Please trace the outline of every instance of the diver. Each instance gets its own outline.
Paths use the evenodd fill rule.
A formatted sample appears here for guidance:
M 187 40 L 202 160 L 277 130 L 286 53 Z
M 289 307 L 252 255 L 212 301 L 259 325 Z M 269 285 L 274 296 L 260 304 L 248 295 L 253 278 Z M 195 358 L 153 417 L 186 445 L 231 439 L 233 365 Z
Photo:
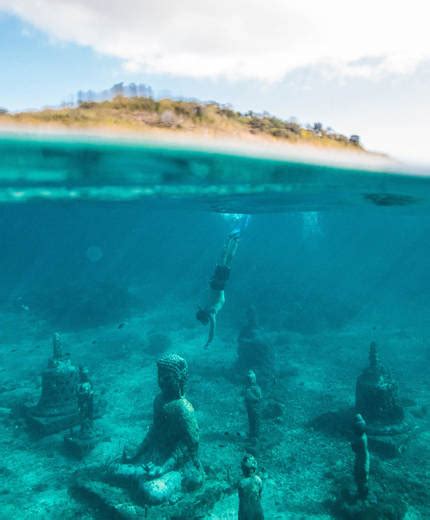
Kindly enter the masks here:
M 209 329 L 208 338 L 204 348 L 207 348 L 213 340 L 215 334 L 217 313 L 222 309 L 225 302 L 225 287 L 230 275 L 232 261 L 237 251 L 239 241 L 249 222 L 249 215 L 243 215 L 237 220 L 237 224 L 229 234 L 225 244 L 219 261 L 216 266 L 209 285 L 210 287 L 209 300 L 205 308 L 199 307 L 195 317 L 204 325 L 209 325 Z

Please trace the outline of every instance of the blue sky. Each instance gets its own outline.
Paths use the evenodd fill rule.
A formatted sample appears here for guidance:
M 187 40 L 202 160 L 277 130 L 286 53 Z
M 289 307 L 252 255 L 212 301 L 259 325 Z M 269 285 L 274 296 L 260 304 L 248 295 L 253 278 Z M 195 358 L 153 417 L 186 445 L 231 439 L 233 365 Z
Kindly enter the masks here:
M 73 94 L 82 87 L 101 89 L 120 79 L 121 66 L 118 59 L 100 55 L 94 52 L 90 48 L 68 43 L 64 43 L 54 40 L 47 35 L 15 17 L 8 15 L 0 14 L 0 58 L 1 68 L 0 105 L 13 110 L 20 110 L 28 108 L 35 108 L 51 104 L 58 104 L 69 95 Z
M 58 0 L 55 13 L 49 7 L 49 0 L 39 0 L 37 10 L 29 0 L 0 0 L 0 59 L 2 75 L 0 87 L 0 105 L 14 111 L 58 104 L 74 95 L 78 89 L 102 90 L 119 81 L 148 83 L 157 91 L 168 90 L 177 95 L 229 103 L 241 110 L 266 110 L 283 118 L 295 117 L 302 123 L 322 122 L 345 134 L 358 133 L 366 146 L 409 160 L 430 162 L 425 135 L 430 114 L 428 95 L 430 84 L 430 50 L 420 34 L 419 16 L 412 21 L 418 25 L 405 34 L 403 48 L 397 45 L 399 25 L 381 33 L 376 25 L 369 28 L 367 44 L 356 45 L 355 21 L 344 16 L 352 37 L 345 30 L 326 38 L 327 31 L 337 31 L 337 25 L 330 26 L 318 36 L 319 22 L 323 12 L 308 17 L 306 9 L 300 12 L 284 10 L 285 3 L 273 2 L 273 12 L 264 12 L 268 28 L 260 18 L 257 0 L 232 0 L 238 11 L 246 8 L 247 20 L 231 17 L 225 27 L 208 27 L 218 20 L 213 11 L 192 0 L 184 0 L 183 9 L 194 16 L 181 19 L 179 14 L 163 8 L 164 0 L 129 0 L 100 2 L 96 0 Z M 123 18 L 119 7 L 125 3 L 138 10 L 135 17 Z M 403 12 L 393 13 L 395 23 L 401 24 Z M 286 15 L 278 29 L 275 21 Z M 295 23 L 286 24 L 292 17 Z

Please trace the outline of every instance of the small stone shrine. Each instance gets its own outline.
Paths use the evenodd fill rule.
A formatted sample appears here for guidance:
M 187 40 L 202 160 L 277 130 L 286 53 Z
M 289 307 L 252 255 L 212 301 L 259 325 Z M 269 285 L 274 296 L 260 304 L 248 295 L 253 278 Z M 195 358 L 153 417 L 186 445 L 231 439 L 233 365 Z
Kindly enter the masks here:
M 71 363 L 69 355 L 64 353 L 60 335 L 56 332 L 53 336 L 53 354 L 42 374 L 42 389 L 40 398 L 36 406 L 26 408 L 26 418 L 30 429 L 41 435 L 46 435 L 59 432 L 79 424 L 80 420 L 80 414 L 78 396 L 79 374 L 78 369 Z
M 409 427 L 405 420 L 405 412 L 399 403 L 398 394 L 398 385 L 380 361 L 376 342 L 372 342 L 369 351 L 369 365 L 362 372 L 357 379 L 355 405 L 356 413 L 361 414 L 366 422 L 370 448 L 387 457 L 394 457 L 402 451 L 407 440 Z

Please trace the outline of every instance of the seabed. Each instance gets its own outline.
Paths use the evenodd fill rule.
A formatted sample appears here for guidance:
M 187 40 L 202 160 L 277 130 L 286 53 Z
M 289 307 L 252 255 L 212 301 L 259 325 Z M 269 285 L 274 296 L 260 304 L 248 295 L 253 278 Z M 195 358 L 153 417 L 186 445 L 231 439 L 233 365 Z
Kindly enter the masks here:
M 147 353 L 142 342 L 148 328 L 158 327 L 170 306 L 166 301 L 165 308 L 158 307 L 144 319 L 133 317 L 123 329 L 110 326 L 63 335 L 73 360 L 84 360 L 93 372 L 93 384 L 106 404 L 102 417 L 96 420 L 96 426 L 101 435 L 100 443 L 82 460 L 71 459 L 63 450 L 63 433 L 40 438 L 30 437 L 16 407 L 17 403 L 33 400 L 39 394 L 38 367 L 43 366 L 49 353 L 49 342 L 39 339 L 40 348 L 34 349 L 34 321 L 12 314 L 2 316 L 5 336 L 10 337 L 19 325 L 20 336 L 1 352 L 0 397 L 0 441 L 1 447 L 0 518 L 39 519 L 97 518 L 93 508 L 69 493 L 70 480 L 76 471 L 92 465 L 105 464 L 121 454 L 122 446 L 139 443 L 151 418 L 153 397 L 157 391 L 155 367 L 156 356 Z M 352 474 L 353 459 L 348 440 L 318 418 L 326 413 L 352 408 L 355 378 L 366 362 L 364 345 L 368 343 L 367 328 L 355 327 L 344 331 L 306 336 L 295 333 L 272 334 L 277 350 L 281 374 L 265 392 L 265 402 L 279 402 L 281 413 L 263 420 L 258 456 L 264 484 L 263 502 L 267 519 L 331 519 L 331 504 L 342 487 L 353 487 Z M 207 474 L 225 483 L 226 488 L 239 479 L 240 461 L 246 447 L 246 415 L 241 396 L 241 385 L 232 380 L 230 368 L 235 361 L 235 341 L 238 330 L 225 330 L 208 351 L 203 351 L 195 329 L 182 324 L 190 318 L 179 311 L 170 326 L 172 343 L 189 362 L 190 376 L 187 395 L 196 408 L 201 432 L 200 454 Z M 410 356 L 402 346 L 406 337 L 410 350 L 420 346 L 422 339 L 403 329 L 386 331 L 379 338 L 381 345 L 389 344 L 391 365 L 400 376 L 404 401 L 415 414 L 417 431 L 400 457 L 387 458 L 372 454 L 371 487 L 378 492 L 388 492 L 405 503 L 409 519 L 430 518 L 430 492 L 428 486 L 430 451 L 430 417 L 421 406 L 429 401 L 430 389 L 427 370 L 428 359 Z M 203 518 L 208 519 L 236 519 L 238 504 L 236 492 L 232 487 Z M 402 379 L 404 373 L 414 373 L 414 379 Z

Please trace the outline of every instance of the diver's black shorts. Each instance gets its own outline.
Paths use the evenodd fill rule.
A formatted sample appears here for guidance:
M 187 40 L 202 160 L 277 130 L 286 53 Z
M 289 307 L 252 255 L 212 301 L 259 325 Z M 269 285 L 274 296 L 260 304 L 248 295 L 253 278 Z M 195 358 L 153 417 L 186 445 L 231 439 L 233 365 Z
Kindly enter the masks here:
M 225 289 L 226 282 L 228 281 L 230 274 L 230 268 L 226 266 L 222 265 L 217 265 L 213 275 L 210 282 L 210 287 L 214 290 L 221 291 Z

